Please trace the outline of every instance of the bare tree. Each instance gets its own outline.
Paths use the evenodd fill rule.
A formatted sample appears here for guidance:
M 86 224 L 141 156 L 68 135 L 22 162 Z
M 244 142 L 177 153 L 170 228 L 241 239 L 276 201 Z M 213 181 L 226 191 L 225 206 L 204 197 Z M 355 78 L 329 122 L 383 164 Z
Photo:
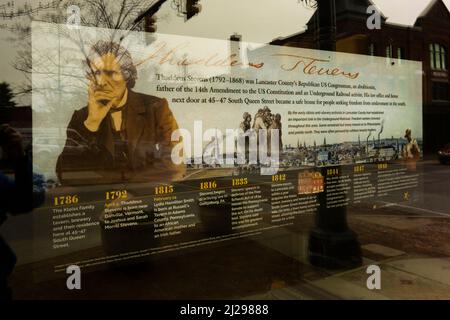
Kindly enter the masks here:
M 106 0 L 56 0 L 40 7 L 33 9 L 30 7 L 18 8 L 16 16 L 9 17 L 17 20 L 10 29 L 13 30 L 14 36 L 11 40 L 20 48 L 17 52 L 16 58 L 12 66 L 17 70 L 23 73 L 26 79 L 22 84 L 14 88 L 17 95 L 30 94 L 32 90 L 31 77 L 31 73 L 45 72 L 42 68 L 44 64 L 36 63 L 39 61 L 32 61 L 31 30 L 31 25 L 32 21 L 38 21 L 59 24 L 65 24 L 67 20 L 66 10 L 69 5 L 77 5 L 80 9 L 80 18 L 82 26 L 111 29 L 114 30 L 141 30 L 141 26 L 134 22 L 136 17 L 154 3 L 157 0 L 122 0 L 118 1 Z M 84 51 L 83 42 L 78 39 L 70 39 L 73 41 L 78 41 L 80 46 L 80 50 Z M 113 31 L 110 35 L 111 41 L 115 40 L 116 33 Z M 39 65 L 34 67 L 32 62 Z M 53 76 L 49 71 L 49 76 Z

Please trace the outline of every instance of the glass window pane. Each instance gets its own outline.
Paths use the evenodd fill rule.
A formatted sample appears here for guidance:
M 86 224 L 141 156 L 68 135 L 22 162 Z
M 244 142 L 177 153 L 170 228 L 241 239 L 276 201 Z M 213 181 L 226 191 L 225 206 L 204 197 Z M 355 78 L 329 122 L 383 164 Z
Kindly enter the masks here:
M 446 58 L 445 50 L 444 50 L 441 55 L 441 57 L 442 69 L 445 70 L 447 69 L 446 62 L 447 56 Z
M 430 51 L 430 64 L 432 69 L 435 69 L 436 65 L 435 67 L 435 56 L 433 51 Z
M 442 69 L 441 60 L 441 55 L 437 52 L 435 53 L 436 61 L 436 69 L 440 70 Z
M 450 163 L 449 39 L 450 1 L 407 0 L 399 11 L 397 1 L 374 0 L 375 10 L 386 11 L 367 17 L 371 1 L 353 0 L 244 0 L 177 0 L 65 1 L 47 0 L 0 0 L 0 207 L 0 301 L 8 284 L 15 299 L 75 298 L 152 299 L 331 299 L 450 299 L 450 167 L 438 163 Z M 71 291 L 67 266 L 75 264 L 82 268 L 80 296 Z M 14 252 L 19 262 L 5 283 L 5 260 L 9 271 L 15 260 L 4 246 L 5 241 Z M 368 274 L 366 263 L 380 266 L 381 274 Z M 17 128 L 23 139 L 21 146 L 16 135 L 2 124 Z M 257 307 L 239 309 L 258 315 Z M 29 215 L 13 215 L 28 210 Z M 425 3 L 434 7 L 424 11 Z

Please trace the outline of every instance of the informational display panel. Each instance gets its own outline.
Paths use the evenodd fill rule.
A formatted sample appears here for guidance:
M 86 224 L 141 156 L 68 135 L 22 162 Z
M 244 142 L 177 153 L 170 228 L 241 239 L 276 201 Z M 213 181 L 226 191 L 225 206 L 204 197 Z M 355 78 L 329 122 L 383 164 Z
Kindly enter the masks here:
M 242 238 L 262 236 L 271 230 L 295 229 L 301 222 L 301 217 L 315 214 L 319 208 L 362 206 L 374 209 L 387 204 L 414 201 L 420 183 L 416 163 L 422 156 L 422 66 L 419 62 L 262 44 L 83 27 L 71 28 L 65 25 L 33 23 L 32 31 L 33 91 L 33 161 L 35 173 L 40 174 L 47 191 L 47 202 L 35 214 L 36 259 L 54 259 L 54 271 L 61 272 L 71 263 L 86 267 L 129 260 Z M 77 251 L 77 262 L 70 257 Z

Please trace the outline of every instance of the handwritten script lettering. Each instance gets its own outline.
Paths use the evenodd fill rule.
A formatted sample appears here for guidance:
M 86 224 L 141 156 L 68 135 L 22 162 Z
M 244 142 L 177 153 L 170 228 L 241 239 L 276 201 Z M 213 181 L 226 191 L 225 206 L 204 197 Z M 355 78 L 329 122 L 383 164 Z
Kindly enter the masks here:
M 353 73 L 345 71 L 337 67 L 331 68 L 327 67 L 327 68 L 321 66 L 321 63 L 329 63 L 331 60 L 318 59 L 310 57 L 301 56 L 289 54 L 274 54 L 273 56 L 285 57 L 293 59 L 292 63 L 288 63 L 281 65 L 281 69 L 288 71 L 293 71 L 299 68 L 305 75 L 316 75 L 323 76 L 321 75 L 334 76 L 343 76 L 350 79 L 355 79 L 359 77 L 359 72 Z
M 206 67 L 238 67 L 243 66 L 243 63 L 237 59 L 237 54 L 232 54 L 224 56 L 217 53 L 213 53 L 205 58 L 195 58 L 197 57 L 189 58 L 185 52 L 189 45 L 189 42 L 182 43 L 170 49 L 164 41 L 155 46 L 155 50 L 144 59 L 135 65 L 140 65 L 148 61 L 153 60 L 157 61 L 157 63 L 161 65 L 168 64 L 174 66 L 189 66 L 194 65 Z M 248 66 L 255 68 L 260 68 L 265 64 L 261 63 L 248 63 Z M 181 53 L 185 53 L 181 56 L 180 58 Z
M 187 54 L 190 42 L 184 42 L 172 47 L 168 46 L 166 42 L 161 42 L 153 47 L 153 51 L 145 58 L 136 64 L 138 66 L 150 61 L 154 61 L 160 65 L 182 66 L 221 67 L 240 67 L 245 64 L 239 60 L 237 54 L 222 55 L 216 52 L 204 57 L 191 57 Z M 299 70 L 308 75 L 331 76 L 337 77 L 342 76 L 351 79 L 355 79 L 359 77 L 359 72 L 354 73 L 345 71 L 338 67 L 323 66 L 332 60 L 321 59 L 291 54 L 274 54 L 271 56 L 283 57 L 293 61 L 285 62 L 279 66 L 282 70 L 289 71 Z M 247 65 L 258 70 L 264 66 L 264 62 L 254 63 L 250 61 Z

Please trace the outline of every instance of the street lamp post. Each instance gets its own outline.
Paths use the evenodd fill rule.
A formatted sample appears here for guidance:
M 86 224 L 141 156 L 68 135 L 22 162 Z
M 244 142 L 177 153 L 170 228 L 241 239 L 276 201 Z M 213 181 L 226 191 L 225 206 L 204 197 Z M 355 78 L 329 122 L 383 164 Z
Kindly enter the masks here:
M 311 264 L 320 267 L 331 269 L 346 268 L 350 268 L 358 266 L 362 263 L 360 247 L 356 234 L 348 228 L 346 213 L 347 215 L 347 207 L 343 205 L 336 207 L 327 207 L 327 176 L 330 171 L 327 167 L 322 167 L 322 174 L 325 178 L 324 192 L 319 195 L 319 199 L 320 206 L 316 215 L 315 222 L 315 226 L 310 233 L 308 253 Z M 318 48 L 319 50 L 336 51 L 336 23 L 335 0 L 317 0 L 317 6 L 315 36 Z M 339 166 L 335 178 L 340 179 L 343 173 L 344 168 Z
M 336 19 L 335 0 L 317 0 L 317 10 L 316 21 L 315 36 L 317 44 L 319 50 L 336 51 Z

